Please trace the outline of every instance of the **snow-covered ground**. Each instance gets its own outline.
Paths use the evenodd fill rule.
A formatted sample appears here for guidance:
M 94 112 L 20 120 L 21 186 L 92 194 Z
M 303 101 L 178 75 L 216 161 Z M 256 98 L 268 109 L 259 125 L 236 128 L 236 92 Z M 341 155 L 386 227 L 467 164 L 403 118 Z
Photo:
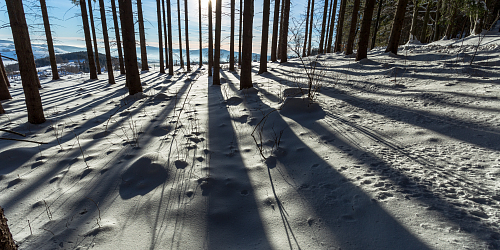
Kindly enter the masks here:
M 329 54 L 304 61 L 307 66 L 317 65 L 316 76 L 321 88 L 314 104 L 301 99 L 297 88 L 307 82 L 302 63 L 297 58 L 284 65 L 269 63 L 269 73 L 253 76 L 255 89 L 239 92 L 238 73 L 222 71 L 223 86 L 212 86 L 205 67 L 198 71 L 186 72 L 178 69 L 173 77 L 154 71 L 141 73 L 144 95 L 129 96 L 124 86 L 125 78 L 116 72 L 117 85 L 108 85 L 104 73 L 95 81 L 88 81 L 88 74 L 64 76 L 62 81 L 42 80 L 41 94 L 47 122 L 40 125 L 28 124 L 20 81 L 12 83 L 11 92 L 14 99 L 2 103 L 8 114 L 0 116 L 0 128 L 26 133 L 26 137 L 1 132 L 0 136 L 49 143 L 41 145 L 25 142 L 0 140 L 0 206 L 4 207 L 11 231 L 22 249 L 476 249 L 500 249 L 500 56 L 500 42 L 497 34 L 485 37 L 471 66 L 469 62 L 475 50 L 478 36 L 466 38 L 463 45 L 457 40 L 441 41 L 428 45 L 408 45 L 395 56 L 376 49 L 369 53 L 369 59 L 357 62 L 340 54 Z

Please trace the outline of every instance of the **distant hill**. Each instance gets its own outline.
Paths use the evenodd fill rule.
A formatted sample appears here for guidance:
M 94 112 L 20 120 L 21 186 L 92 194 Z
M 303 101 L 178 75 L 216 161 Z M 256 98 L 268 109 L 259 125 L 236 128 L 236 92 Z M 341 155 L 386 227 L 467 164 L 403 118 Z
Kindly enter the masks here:
M 56 59 L 57 63 L 63 63 L 73 61 L 78 61 L 83 62 L 87 60 L 87 52 L 85 51 L 78 51 L 80 52 L 75 52 L 63 54 L 60 54 L 56 55 Z M 40 58 L 35 60 L 35 63 L 37 67 L 39 67 L 50 66 L 50 62 L 49 57 L 43 57 L 45 58 Z M 18 71 L 19 69 L 18 65 L 19 64 L 15 63 L 13 64 L 5 65 L 6 71 L 9 72 Z M 101 66 L 104 66 L 106 62 L 106 58 L 104 54 L 99 54 L 99 59 Z
M 15 47 L 13 41 L 5 40 L 0 40 L 0 53 L 5 56 L 17 59 L 17 55 L 15 51 Z M 81 51 L 85 51 L 85 48 L 73 46 L 63 45 L 54 45 L 54 49 L 56 54 L 64 54 Z M 41 58 L 48 57 L 48 50 L 46 44 L 32 44 L 32 48 L 35 59 L 39 59 Z M 10 64 L 15 63 L 15 61 L 4 59 L 4 64 Z

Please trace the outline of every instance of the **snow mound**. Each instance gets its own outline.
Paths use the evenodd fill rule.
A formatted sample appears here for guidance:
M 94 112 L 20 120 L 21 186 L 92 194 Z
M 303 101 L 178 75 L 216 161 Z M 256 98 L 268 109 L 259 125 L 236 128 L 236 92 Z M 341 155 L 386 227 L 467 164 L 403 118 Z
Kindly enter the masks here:
M 13 148 L 5 150 L 0 152 L 0 175 L 9 173 L 13 171 L 18 167 L 22 165 L 38 153 L 38 148 L 31 148 L 23 147 L 21 148 Z
M 122 180 L 119 189 L 120 196 L 124 199 L 129 199 L 139 195 L 144 196 L 166 181 L 167 181 L 169 174 L 165 166 L 167 166 L 167 161 L 162 156 L 157 153 L 149 153 L 139 157 L 130 164 L 122 175 Z
M 321 119 L 325 117 L 325 113 L 320 105 L 316 102 L 311 101 L 306 98 L 298 97 L 300 98 L 295 97 L 291 98 L 287 98 L 284 103 L 280 111 L 281 114 L 287 117 L 293 118 L 305 116 L 309 119 L 315 119 L 313 120 Z

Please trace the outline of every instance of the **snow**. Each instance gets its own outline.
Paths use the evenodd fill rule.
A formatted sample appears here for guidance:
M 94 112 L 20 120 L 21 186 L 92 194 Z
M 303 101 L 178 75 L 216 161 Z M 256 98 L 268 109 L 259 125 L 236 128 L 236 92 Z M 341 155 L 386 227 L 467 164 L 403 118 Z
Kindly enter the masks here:
M 384 53 L 383 47 L 372 50 L 367 59 L 359 62 L 339 54 L 329 54 L 305 60 L 308 70 L 316 66 L 314 85 L 320 88 L 313 102 L 307 99 L 306 75 L 299 59 L 292 59 L 286 64 L 269 63 L 269 72 L 257 76 L 258 64 L 254 64 L 254 90 L 239 90 L 238 72 L 222 71 L 223 85 L 213 86 L 205 67 L 189 73 L 177 68 L 173 77 L 152 70 L 141 74 L 144 92 L 130 97 L 125 86 L 125 77 L 115 72 L 117 85 L 107 85 L 107 74 L 99 75 L 99 80 L 90 81 L 87 74 L 68 75 L 58 82 L 43 77 L 41 93 L 47 122 L 38 126 L 27 123 L 23 92 L 20 81 L 13 81 L 10 89 L 13 99 L 1 102 L 8 114 L 0 116 L 0 128 L 26 134 L 27 138 L 4 132 L 0 136 L 49 143 L 40 145 L 27 142 L 0 140 L 0 204 L 4 209 L 14 238 L 22 249 L 373 249 L 498 249 L 500 245 L 500 171 L 499 60 L 500 53 L 498 33 L 485 35 L 471 66 L 470 61 L 480 36 L 469 37 L 464 40 L 443 40 L 430 44 L 402 46 L 397 56 Z

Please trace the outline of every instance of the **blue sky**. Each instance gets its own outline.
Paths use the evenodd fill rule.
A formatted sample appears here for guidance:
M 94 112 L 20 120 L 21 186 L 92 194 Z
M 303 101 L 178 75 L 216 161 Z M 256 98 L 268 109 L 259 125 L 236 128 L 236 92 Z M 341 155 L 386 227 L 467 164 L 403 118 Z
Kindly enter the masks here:
M 46 0 L 55 44 L 76 46 L 83 47 L 85 46 L 80 14 L 80 7 L 74 6 L 70 0 Z M 27 17 L 32 43 L 45 43 L 45 38 L 40 14 L 39 1 L 35 0 L 23 0 Z M 142 0 L 145 22 L 147 44 L 151 46 L 158 46 L 156 0 Z M 199 49 L 198 18 L 198 0 L 188 0 L 189 22 L 189 29 L 190 49 Z M 253 31 L 254 36 L 253 43 L 253 53 L 260 53 L 261 34 L 262 22 L 262 12 L 263 0 L 255 0 Z M 229 49 L 230 22 L 229 11 L 230 0 L 223 0 L 223 12 L 222 31 L 222 48 Z M 11 30 L 8 26 L 9 20 L 4 0 L 0 4 L 0 39 L 5 40 L 12 40 Z M 307 0 L 292 0 L 290 20 L 292 23 L 292 17 L 301 22 L 307 6 Z M 208 0 L 202 0 L 202 9 L 203 47 L 208 47 L 208 19 L 207 15 L 208 5 Z M 178 48 L 177 0 L 171 0 L 173 32 L 173 47 Z M 181 19 L 183 46 L 185 46 L 184 29 L 184 0 L 180 0 L 181 10 Z M 100 21 L 96 21 L 96 26 L 98 35 L 99 47 L 103 47 Z M 94 18 L 97 19 L 100 15 L 97 2 L 93 3 L 94 13 Z M 316 17 L 319 17 L 323 3 L 315 5 Z M 272 21 L 273 17 L 274 1 L 272 1 L 270 23 L 270 32 L 272 32 Z M 237 52 L 238 36 L 238 20 L 236 20 L 236 35 L 235 39 Z M 108 28 L 113 26 L 111 13 L 107 20 Z M 105 0 L 106 9 L 110 10 L 110 0 Z M 114 41 L 114 33 L 111 29 L 109 35 Z M 236 0 L 236 9 L 239 9 L 239 0 Z M 215 11 L 215 1 L 211 3 Z M 235 19 L 239 18 L 238 12 Z M 134 10 L 136 6 L 133 0 Z

